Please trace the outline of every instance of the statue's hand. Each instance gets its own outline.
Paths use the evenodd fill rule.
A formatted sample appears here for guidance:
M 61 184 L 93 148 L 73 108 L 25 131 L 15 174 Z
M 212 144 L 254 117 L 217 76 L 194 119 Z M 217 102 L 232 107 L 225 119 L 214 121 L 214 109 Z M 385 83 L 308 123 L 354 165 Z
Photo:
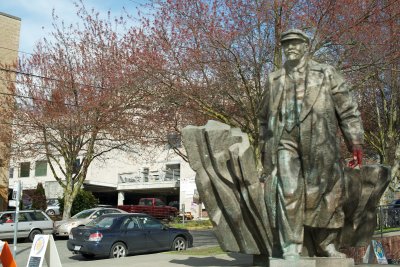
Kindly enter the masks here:
M 261 183 L 265 182 L 265 181 L 267 178 L 266 172 L 265 174 L 264 172 L 260 175 L 259 180 Z
M 361 145 L 353 145 L 352 150 L 353 155 L 353 159 L 348 163 L 348 166 L 351 168 L 353 168 L 357 166 L 361 167 L 363 154 L 362 147 Z

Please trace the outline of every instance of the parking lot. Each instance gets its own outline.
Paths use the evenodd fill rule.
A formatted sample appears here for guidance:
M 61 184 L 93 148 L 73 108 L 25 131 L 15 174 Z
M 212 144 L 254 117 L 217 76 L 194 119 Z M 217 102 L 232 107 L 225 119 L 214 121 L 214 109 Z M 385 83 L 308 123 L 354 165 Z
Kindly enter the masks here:
M 129 256 L 124 258 L 114 259 L 100 258 L 96 258 L 89 260 L 79 255 L 75 255 L 68 251 L 66 244 L 68 239 L 60 239 L 55 241 L 60 258 L 63 267 L 67 266 L 94 267 L 107 267 L 117 264 L 116 266 L 134 266 L 147 267 L 160 266 L 164 267 L 181 266 L 211 266 L 252 266 L 252 256 L 239 253 L 232 253 L 213 255 L 207 255 L 203 256 L 194 254 L 193 255 L 174 253 L 153 253 Z M 194 239 L 194 244 L 192 249 L 219 245 L 211 229 L 201 231 L 190 231 Z M 17 254 L 16 258 L 17 266 L 26 266 L 32 243 L 27 241 L 21 242 L 17 246 Z M 364 266 L 379 266 L 374 264 L 365 264 Z M 42 266 L 47 266 L 46 261 Z M 10 248 L 13 249 L 13 245 L 11 243 Z M 12 239 L 7 242 L 12 243 Z M 392 233 L 397 235 L 399 233 Z
M 62 265 L 64 266 L 80 264 L 83 264 L 87 266 L 94 266 L 99 267 L 99 264 L 104 261 L 104 263 L 108 262 L 109 265 L 111 260 L 117 260 L 121 263 L 120 259 L 112 259 L 96 258 L 93 260 L 88 260 L 84 258 L 80 255 L 74 255 L 68 250 L 66 244 L 68 239 L 58 239 L 55 241 Z M 219 245 L 212 231 L 210 230 L 203 230 L 201 231 L 191 231 L 194 239 L 193 247 L 195 248 L 207 246 Z M 31 242 L 19 240 L 20 243 L 17 244 L 17 253 L 16 258 L 17 266 L 26 266 L 28 259 L 32 243 Z M 161 253 L 157 253 L 155 254 L 150 254 L 138 256 L 133 256 L 135 261 L 136 266 L 145 266 L 146 261 L 150 261 L 148 266 L 154 266 L 154 261 L 157 257 L 156 255 Z M 164 261 L 170 258 L 172 259 L 176 258 L 176 254 L 168 254 L 162 253 L 161 252 L 162 256 L 158 257 L 160 261 Z M 142 265 L 138 265 L 136 264 L 139 259 L 139 256 L 143 262 Z M 10 244 L 10 249 L 13 250 L 12 240 L 7 240 Z

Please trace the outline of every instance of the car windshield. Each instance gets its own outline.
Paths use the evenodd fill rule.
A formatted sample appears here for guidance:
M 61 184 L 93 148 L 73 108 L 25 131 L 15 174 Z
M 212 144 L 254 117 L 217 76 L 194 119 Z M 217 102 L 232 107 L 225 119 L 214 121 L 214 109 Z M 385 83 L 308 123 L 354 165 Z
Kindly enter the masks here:
M 84 210 L 78 213 L 71 217 L 73 218 L 80 219 L 89 217 L 93 212 L 95 210 Z
M 86 226 L 90 226 L 98 228 L 104 228 L 106 229 L 111 227 L 116 220 L 118 218 L 114 217 L 100 217 L 98 218 L 93 220 L 87 224 L 86 225 Z
M 47 201 L 47 205 L 50 206 L 51 205 L 52 206 L 59 205 L 59 203 L 57 199 L 48 199 Z
M 400 200 L 399 199 L 397 200 L 392 201 L 392 203 L 390 204 L 395 205 L 400 205 Z

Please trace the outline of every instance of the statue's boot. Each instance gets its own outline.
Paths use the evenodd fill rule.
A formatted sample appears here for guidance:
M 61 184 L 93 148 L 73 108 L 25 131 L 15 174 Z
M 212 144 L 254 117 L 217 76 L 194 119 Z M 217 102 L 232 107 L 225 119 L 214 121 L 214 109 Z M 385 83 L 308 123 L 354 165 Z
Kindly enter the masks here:
M 328 257 L 337 258 L 346 258 L 346 256 L 345 254 L 338 251 L 336 249 L 334 244 L 330 244 L 323 248 L 323 250 L 326 254 Z
M 284 250 L 283 254 L 283 258 L 286 260 L 298 260 L 300 259 L 299 248 L 302 246 L 298 244 L 291 244 L 289 245 L 282 250 Z

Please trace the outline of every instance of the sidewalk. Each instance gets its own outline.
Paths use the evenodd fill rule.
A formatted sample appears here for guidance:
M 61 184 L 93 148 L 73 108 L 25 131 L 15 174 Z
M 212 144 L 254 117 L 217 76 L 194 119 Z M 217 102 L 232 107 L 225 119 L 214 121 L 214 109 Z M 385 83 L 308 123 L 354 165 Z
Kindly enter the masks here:
M 78 265 L 81 267 L 99 267 L 122 266 L 152 267 L 159 266 L 157 267 L 186 266 L 208 266 L 212 267 L 223 266 L 251 266 L 253 256 L 236 253 L 220 254 L 213 256 L 203 256 L 181 255 L 174 253 L 153 253 L 155 254 L 136 255 L 123 258 L 80 261 L 76 263 L 63 264 L 63 267 L 74 267 Z
M 209 267 L 235 266 L 237 267 L 252 266 L 252 256 L 238 253 L 220 254 L 213 256 L 201 256 L 183 255 L 168 253 L 157 253 L 153 254 L 139 255 L 116 259 L 105 259 L 97 260 L 79 261 L 79 267 L 98 267 L 121 266 L 153 267 L 155 266 L 162 267 L 194 266 Z M 373 264 L 354 265 L 356 266 L 367 267 L 377 267 L 383 265 Z M 73 267 L 77 266 L 77 263 L 72 263 L 68 264 L 63 264 L 63 267 Z

